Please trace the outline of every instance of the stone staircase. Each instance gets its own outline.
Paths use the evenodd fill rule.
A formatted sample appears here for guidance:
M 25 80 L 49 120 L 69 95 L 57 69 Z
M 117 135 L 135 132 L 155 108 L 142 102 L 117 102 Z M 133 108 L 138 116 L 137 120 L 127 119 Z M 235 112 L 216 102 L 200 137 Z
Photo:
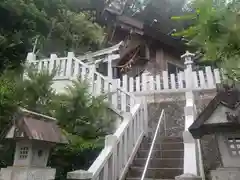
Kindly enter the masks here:
M 155 144 L 153 150 L 146 174 L 145 179 L 143 180 L 174 180 L 176 175 L 177 177 L 183 173 L 183 167 L 184 147 L 183 140 L 181 136 L 183 130 L 183 126 L 184 120 L 182 117 L 183 113 L 184 102 L 176 100 L 172 102 L 168 102 L 154 103 L 148 104 L 149 119 L 148 126 L 148 137 L 144 137 L 139 149 L 130 167 L 125 180 L 140 180 L 143 173 L 144 167 L 146 163 L 152 141 L 156 128 L 157 123 L 162 109 L 166 110 L 165 111 L 165 123 L 163 120 L 161 123 L 161 127 Z M 174 127 L 174 129 L 170 129 Z
M 123 119 L 121 123 L 114 134 L 108 135 L 105 139 L 105 145 L 102 151 L 87 171 L 82 170 L 69 172 L 68 179 L 85 179 L 114 180 L 122 179 L 131 180 L 140 180 L 145 166 L 152 140 L 161 112 L 165 112 L 165 123 L 160 125 L 160 131 L 150 160 L 145 179 L 143 180 L 174 180 L 176 176 L 183 174 L 183 165 L 184 149 L 183 140 L 181 136 L 185 126 L 184 109 L 186 102 L 182 97 L 172 97 L 172 93 L 168 93 L 172 98 L 165 98 L 160 101 L 155 100 L 158 96 L 153 95 L 153 103 L 148 105 L 148 111 L 146 101 L 139 101 L 134 93 L 133 86 L 129 87 L 126 85 L 128 81 L 127 76 L 124 75 L 123 82 L 113 80 L 111 76 L 107 77 L 96 71 L 96 64 L 85 64 L 85 57 L 75 57 L 74 53 L 69 52 L 67 57 L 60 58 L 53 54 L 48 59 L 36 60 L 36 55 L 29 53 L 27 58 L 28 62 L 38 68 L 39 71 L 44 69 L 50 72 L 58 66 L 58 71 L 54 81 L 53 88 L 60 92 L 65 90 L 66 85 L 71 85 L 71 80 L 78 78 L 82 80 L 88 79 L 90 83 L 89 91 L 92 95 L 97 96 L 101 94 L 109 94 L 106 100 L 111 104 L 111 108 L 119 114 Z M 104 60 L 110 60 L 117 57 L 113 54 L 109 57 L 109 53 Z M 147 83 L 141 88 L 148 93 Z M 100 53 L 91 57 L 99 56 L 99 62 L 101 62 Z M 149 85 L 154 87 L 154 82 Z M 163 83 L 166 88 L 168 83 Z M 133 79 L 129 79 L 129 82 L 133 82 Z M 107 67 L 111 67 L 110 63 Z M 185 95 L 183 90 L 182 94 Z M 210 78 L 209 82 L 212 82 Z M 185 80 L 185 83 L 189 81 Z
M 184 152 L 183 139 L 180 137 L 160 137 L 156 143 L 153 150 L 152 156 L 150 160 L 146 175 L 145 180 L 174 180 L 176 176 L 183 174 L 183 160 Z M 144 138 L 129 170 L 127 175 L 126 180 L 140 180 L 143 172 L 144 167 L 146 163 L 147 158 L 151 144 L 151 138 Z

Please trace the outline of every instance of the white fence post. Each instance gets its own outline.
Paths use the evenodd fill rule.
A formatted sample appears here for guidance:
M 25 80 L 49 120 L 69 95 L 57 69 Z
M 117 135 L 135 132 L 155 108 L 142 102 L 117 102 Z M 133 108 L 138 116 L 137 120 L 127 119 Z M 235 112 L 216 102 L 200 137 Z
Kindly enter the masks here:
M 148 74 L 144 73 L 142 75 L 142 91 L 146 91 L 147 89 L 148 80 L 147 75 Z
M 183 87 L 183 72 L 180 71 L 178 74 L 178 89 L 182 89 Z
M 167 71 L 163 71 L 162 74 L 163 74 L 162 78 L 163 76 L 163 85 L 164 89 L 169 89 L 169 85 L 168 72 Z
M 203 71 L 201 70 L 200 69 L 199 73 L 200 87 L 204 89 L 206 88 L 206 83 Z
M 156 76 L 156 82 L 157 90 L 161 90 L 161 78 L 159 74 L 157 75 Z
M 36 55 L 32 52 L 27 54 L 26 62 L 27 66 L 31 66 L 30 67 L 33 65 L 35 69 L 35 64 L 32 64 L 33 61 L 36 61 Z M 27 72 L 25 70 L 24 72 L 23 77 L 25 80 L 28 76 Z
M 195 103 L 194 98 L 193 89 L 192 62 L 193 64 L 192 57 L 195 55 L 188 52 L 187 52 L 181 57 L 184 58 L 186 67 L 185 72 L 186 87 L 189 89 L 185 94 L 186 99 L 185 114 L 185 131 L 183 132 L 184 148 L 184 174 L 192 174 L 197 176 L 197 171 L 198 173 L 197 166 L 197 152 L 195 140 L 193 138 L 188 129 L 195 119 Z
M 175 74 L 171 74 L 170 76 L 171 82 L 171 89 L 176 89 L 176 85 Z
M 95 64 L 93 64 L 89 66 L 89 73 L 88 77 L 89 85 L 90 92 L 93 93 L 94 92 L 95 78 L 95 73 L 96 69 L 95 68 Z
M 205 69 L 205 70 L 207 81 L 208 88 L 215 88 L 216 87 L 216 83 L 215 85 L 214 82 L 212 70 L 210 66 L 207 66 Z
M 142 100 L 142 102 L 144 106 L 144 111 L 143 109 L 144 113 L 144 114 L 142 118 L 145 118 L 143 119 L 144 125 L 143 123 L 144 128 L 143 128 L 145 133 L 147 134 L 148 132 L 148 106 L 147 97 L 143 97 Z
M 141 91 L 140 86 L 140 77 L 138 77 L 140 76 L 136 77 L 136 92 L 140 92 Z
M 50 56 L 49 69 L 49 73 L 52 73 L 53 69 L 55 71 L 58 69 L 55 69 L 54 65 L 57 58 L 57 55 L 55 54 L 51 54 Z
M 121 110 L 125 112 L 126 112 L 127 102 L 127 95 L 125 93 L 121 92 Z M 127 91 L 128 79 L 127 75 L 124 75 L 122 81 L 122 89 L 125 91 Z
M 72 64 L 74 56 L 75 56 L 73 52 L 68 52 L 67 61 L 66 72 L 66 76 L 70 78 L 72 75 Z
M 114 135 L 109 135 L 105 137 L 105 147 L 111 147 L 112 149 L 112 162 L 108 163 L 109 164 L 105 167 L 104 168 L 104 177 L 105 175 L 104 179 L 115 179 L 116 175 L 116 167 L 115 169 L 117 162 L 117 146 L 116 148 L 117 142 L 117 137 Z M 107 178 L 106 177 L 106 176 L 111 176 Z
M 31 52 L 27 54 L 27 58 L 26 59 L 27 63 L 31 63 L 31 62 L 36 60 L 36 55 L 32 52 Z
M 112 59 L 110 55 L 107 55 L 108 71 L 108 75 L 109 79 L 112 79 L 113 78 L 113 74 L 112 63 Z
M 220 84 L 221 83 L 221 79 L 219 69 L 214 69 L 215 82 L 216 84 Z

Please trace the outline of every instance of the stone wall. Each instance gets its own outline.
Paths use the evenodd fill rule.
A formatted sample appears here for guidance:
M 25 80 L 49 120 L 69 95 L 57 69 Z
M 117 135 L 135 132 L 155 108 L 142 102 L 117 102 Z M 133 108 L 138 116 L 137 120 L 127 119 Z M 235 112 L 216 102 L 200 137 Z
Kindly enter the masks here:
M 170 100 L 172 101 L 164 101 L 156 103 L 150 103 L 148 107 L 149 121 L 149 136 L 153 135 L 155 131 L 158 122 L 162 109 L 166 110 L 165 111 L 165 117 L 163 120 L 162 119 L 160 132 L 161 136 L 182 136 L 182 133 L 184 129 L 184 122 L 185 124 L 184 117 L 184 111 L 185 101 L 180 97 L 173 97 L 175 98 Z
M 160 132 L 161 136 L 165 136 L 165 126 L 166 128 L 166 136 L 182 136 L 182 132 L 184 131 L 185 119 L 184 114 L 185 100 L 182 94 L 180 94 L 173 97 L 172 95 L 170 99 L 164 98 L 162 101 L 158 99 L 155 103 L 148 103 L 149 123 L 149 129 L 148 133 L 149 137 L 152 137 L 155 131 L 157 123 L 161 113 L 162 109 L 165 109 L 166 116 L 165 123 L 166 123 L 164 127 L 164 121 L 162 121 Z M 219 155 L 218 146 L 214 135 L 207 135 L 202 138 L 201 141 L 203 160 L 207 180 L 210 180 L 209 175 L 210 170 L 215 169 L 221 166 L 220 153 Z M 195 95 L 196 99 L 195 102 L 198 116 L 202 111 L 212 99 L 215 95 L 215 92 L 205 92 L 203 93 L 198 93 Z

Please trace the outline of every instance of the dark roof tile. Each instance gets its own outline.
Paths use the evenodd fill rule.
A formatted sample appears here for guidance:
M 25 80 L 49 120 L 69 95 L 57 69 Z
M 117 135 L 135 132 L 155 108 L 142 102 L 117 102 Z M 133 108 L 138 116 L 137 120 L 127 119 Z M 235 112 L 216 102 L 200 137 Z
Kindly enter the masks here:
M 221 104 L 224 106 L 234 110 L 240 105 L 240 92 L 237 88 L 227 86 L 223 86 L 223 87 L 219 89 L 217 94 L 214 98 L 207 106 L 199 115 L 194 122 L 189 128 L 189 130 L 195 138 L 199 138 L 204 135 L 207 134 L 211 134 L 211 133 L 224 131 L 224 132 L 228 131 L 232 131 L 236 129 L 236 128 L 240 130 L 240 122 L 235 120 L 238 119 L 240 115 L 238 114 L 236 118 L 236 115 L 232 116 L 226 114 L 226 118 L 230 121 L 226 123 L 204 124 L 204 122 L 208 120 L 213 113 L 216 108 Z
M 60 128 L 58 127 L 57 122 L 55 119 L 44 115 L 33 112 L 23 109 L 21 109 L 18 113 L 18 114 L 14 120 L 16 129 L 17 130 L 24 133 L 26 138 L 30 140 L 36 140 L 48 142 L 57 143 L 67 143 L 67 139 L 62 133 Z M 19 137 L 15 131 L 13 139 Z

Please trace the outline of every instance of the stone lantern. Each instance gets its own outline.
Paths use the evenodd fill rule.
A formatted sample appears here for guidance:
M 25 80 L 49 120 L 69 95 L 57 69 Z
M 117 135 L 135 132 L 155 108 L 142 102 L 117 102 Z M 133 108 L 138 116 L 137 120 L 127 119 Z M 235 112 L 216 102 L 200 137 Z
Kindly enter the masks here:
M 57 125 L 55 119 L 41 114 L 36 113 L 23 109 L 21 109 L 16 115 L 13 121 L 14 122 L 12 126 L 7 133 L 5 137 L 7 140 L 16 142 L 16 148 L 15 150 L 13 166 L 1 169 L 0 176 L 2 180 L 37 180 L 35 179 L 44 180 L 51 180 L 55 179 L 56 170 L 47 166 L 48 159 L 50 151 L 56 144 L 63 144 L 67 143 L 66 137 L 62 134 L 60 129 Z
M 218 166 L 217 169 L 210 169 L 211 179 L 214 180 L 240 180 L 240 91 L 235 87 L 231 87 L 225 84 L 218 92 L 214 98 L 200 114 L 189 128 L 189 130 L 195 139 L 200 139 L 204 136 L 209 134 L 215 136 L 218 147 L 217 146 L 218 151 L 213 153 L 221 159 L 221 165 Z

